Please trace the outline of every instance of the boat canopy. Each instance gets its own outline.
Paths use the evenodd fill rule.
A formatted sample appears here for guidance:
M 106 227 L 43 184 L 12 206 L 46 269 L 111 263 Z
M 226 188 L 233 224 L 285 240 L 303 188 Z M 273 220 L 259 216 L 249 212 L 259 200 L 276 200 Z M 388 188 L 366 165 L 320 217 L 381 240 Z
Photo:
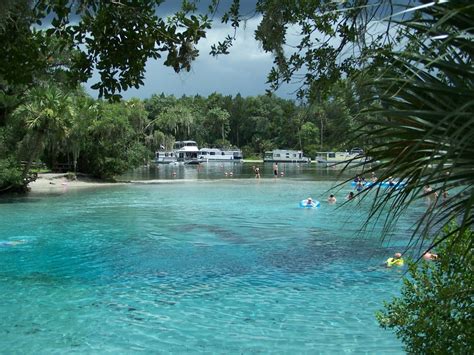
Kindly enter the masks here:
M 180 149 L 186 147 L 197 147 L 197 143 L 194 141 L 189 140 L 187 141 L 176 141 L 174 144 L 174 149 Z

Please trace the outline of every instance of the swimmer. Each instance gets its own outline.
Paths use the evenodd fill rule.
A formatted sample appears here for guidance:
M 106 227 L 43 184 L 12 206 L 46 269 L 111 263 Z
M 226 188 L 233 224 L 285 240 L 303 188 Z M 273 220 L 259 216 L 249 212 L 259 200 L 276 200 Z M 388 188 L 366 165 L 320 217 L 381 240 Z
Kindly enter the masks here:
M 432 187 L 428 184 L 423 187 L 423 192 L 425 196 L 426 196 L 428 201 L 432 202 L 438 198 L 438 195 L 436 191 L 434 191 Z
M 375 176 L 375 172 L 372 172 L 371 175 L 371 182 L 373 183 L 377 182 L 378 179 L 376 175 Z
M 330 194 L 327 200 L 329 204 L 330 203 L 336 203 L 336 201 L 337 201 L 335 196 L 332 194 Z
M 425 185 L 423 189 L 423 192 L 426 194 L 428 194 L 432 192 L 433 191 L 430 185 L 428 184 L 429 185 Z
M 385 263 L 386 267 L 398 266 L 402 266 L 404 265 L 404 261 L 401 253 L 395 253 L 393 257 L 387 259 Z
M 355 198 L 355 196 L 353 192 L 351 191 L 346 197 L 347 200 L 351 200 Z
M 390 175 L 388 179 L 388 183 L 389 187 L 391 187 L 395 186 L 396 183 L 393 177 L 391 176 Z
M 423 259 L 427 261 L 433 261 L 438 259 L 438 255 L 430 252 L 426 252 L 423 256 Z
M 308 197 L 306 201 L 306 205 L 308 206 L 312 206 L 314 203 L 311 197 Z
M 9 241 L 0 241 L 0 246 L 14 246 L 22 244 L 24 244 L 28 241 L 24 240 L 13 240 Z

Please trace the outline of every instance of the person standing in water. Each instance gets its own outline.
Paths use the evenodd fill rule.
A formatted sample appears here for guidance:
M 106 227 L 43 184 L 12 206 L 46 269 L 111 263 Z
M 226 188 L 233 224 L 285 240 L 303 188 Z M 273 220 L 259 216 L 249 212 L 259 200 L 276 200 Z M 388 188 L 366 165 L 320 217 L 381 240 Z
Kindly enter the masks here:
M 372 172 L 371 175 L 371 181 L 372 183 L 376 183 L 378 179 L 376 175 L 375 176 L 375 172 Z
M 278 164 L 276 161 L 273 165 L 273 169 L 274 177 L 278 177 Z
M 260 171 L 259 167 L 255 167 L 254 172 L 255 170 L 255 176 L 256 178 L 260 178 Z

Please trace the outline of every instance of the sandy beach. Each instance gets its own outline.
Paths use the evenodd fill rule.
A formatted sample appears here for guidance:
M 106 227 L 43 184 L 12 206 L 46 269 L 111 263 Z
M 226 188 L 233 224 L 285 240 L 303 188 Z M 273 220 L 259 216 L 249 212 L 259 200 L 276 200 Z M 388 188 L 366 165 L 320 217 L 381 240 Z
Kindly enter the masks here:
M 103 186 L 115 186 L 126 183 L 123 182 L 118 183 L 110 182 L 105 182 L 82 175 L 78 175 L 75 180 L 68 179 L 68 174 L 60 173 L 40 173 L 35 181 L 29 183 L 30 192 L 63 192 L 69 189 L 85 188 Z

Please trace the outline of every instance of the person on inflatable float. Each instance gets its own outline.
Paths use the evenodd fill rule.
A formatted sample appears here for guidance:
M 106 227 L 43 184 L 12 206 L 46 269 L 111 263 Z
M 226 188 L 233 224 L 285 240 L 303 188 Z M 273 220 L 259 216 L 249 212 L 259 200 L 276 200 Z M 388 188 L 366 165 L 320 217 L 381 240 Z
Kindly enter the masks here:
M 386 267 L 398 266 L 402 266 L 404 265 L 404 261 L 401 253 L 396 253 L 395 252 L 394 257 L 388 258 L 385 263 Z
M 314 203 L 311 197 L 308 197 L 306 201 L 306 205 L 309 206 L 313 206 L 314 204 Z

